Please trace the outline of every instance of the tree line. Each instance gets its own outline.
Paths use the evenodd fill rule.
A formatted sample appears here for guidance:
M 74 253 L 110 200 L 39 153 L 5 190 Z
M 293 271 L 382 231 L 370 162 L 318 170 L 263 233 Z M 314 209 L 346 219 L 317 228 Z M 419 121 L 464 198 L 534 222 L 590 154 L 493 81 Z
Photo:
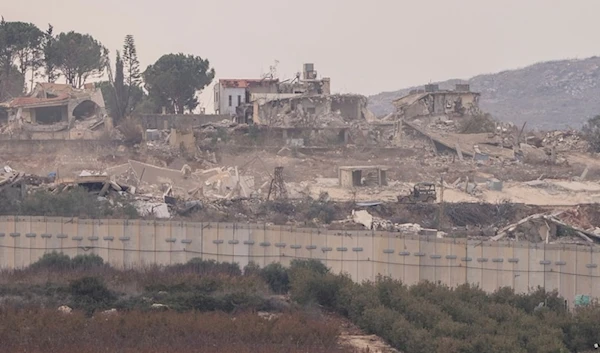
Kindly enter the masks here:
M 60 79 L 76 88 L 82 88 L 92 77 L 101 77 L 106 73 L 109 80 L 96 83 L 103 93 L 109 113 L 117 122 L 125 117 L 137 113 L 157 113 L 164 107 L 169 113 L 180 114 L 193 111 L 199 104 L 196 95 L 213 81 L 215 73 L 208 60 L 198 56 L 179 53 L 164 55 L 142 72 L 133 35 L 126 35 L 121 52 L 117 50 L 115 54 L 114 67 L 111 63 L 109 50 L 91 35 L 72 31 L 55 34 L 52 24 L 44 31 L 32 23 L 5 21 L 3 17 L 0 23 L 0 102 L 22 95 L 28 90 L 33 88 L 35 80 L 41 80 L 52 83 Z

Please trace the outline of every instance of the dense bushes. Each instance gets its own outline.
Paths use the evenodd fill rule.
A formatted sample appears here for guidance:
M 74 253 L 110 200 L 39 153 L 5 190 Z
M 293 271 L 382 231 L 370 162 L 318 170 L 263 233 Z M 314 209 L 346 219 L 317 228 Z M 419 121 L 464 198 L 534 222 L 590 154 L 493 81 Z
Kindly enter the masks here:
M 167 271 L 177 272 L 180 271 L 192 271 L 199 274 L 218 274 L 216 273 L 225 274 L 231 276 L 240 276 L 242 273 L 240 268 L 237 263 L 231 263 L 223 262 L 219 263 L 214 260 L 204 260 L 200 258 L 193 258 L 185 264 L 181 264 L 170 266 Z
M 289 290 L 289 278 L 287 269 L 278 263 L 273 263 L 266 266 L 258 272 L 261 278 L 268 284 L 270 289 L 274 292 L 280 294 L 286 294 Z
M 555 292 L 547 292 L 540 288 L 527 295 L 515 293 L 512 289 L 503 288 L 489 295 L 477 287 L 465 284 L 454 288 L 427 282 L 409 286 L 389 278 L 381 277 L 372 282 L 356 283 L 346 276 L 333 273 L 319 260 L 293 260 L 289 268 L 274 263 L 261 268 L 253 263 L 244 268 L 243 275 L 238 265 L 198 259 L 193 259 L 187 264 L 126 271 L 113 269 L 92 256 L 71 259 L 61 254 L 48 254 L 31 267 L 36 270 L 47 269 L 45 277 L 39 283 L 28 288 L 19 287 L 26 295 L 47 296 L 88 313 L 113 307 L 121 311 L 148 311 L 155 302 L 180 312 L 195 311 L 199 312 L 218 311 L 238 314 L 248 310 L 269 310 L 273 293 L 282 294 L 289 293 L 292 300 L 301 306 L 320 306 L 344 315 L 364 330 L 381 336 L 400 351 L 416 353 L 423 352 L 459 352 L 463 353 L 488 352 L 582 352 L 590 349 L 595 342 L 600 342 L 600 308 L 597 304 L 568 311 L 564 300 Z M 1 275 L 0 297 L 18 296 L 17 284 L 25 282 L 37 272 L 27 269 Z
M 103 259 L 99 256 L 94 254 L 88 255 L 78 255 L 71 259 L 67 255 L 60 253 L 53 252 L 45 254 L 36 262 L 30 265 L 30 268 L 34 270 L 48 270 L 53 271 L 74 269 L 81 270 L 88 270 L 97 267 L 102 267 L 104 263 Z
M 528 295 L 515 293 L 512 289 L 503 288 L 490 295 L 473 286 L 463 285 L 455 289 L 444 286 L 426 282 L 410 287 L 391 279 L 382 277 L 371 283 L 356 284 L 343 275 L 335 275 L 321 269 L 310 271 L 304 265 L 290 268 L 291 296 L 300 303 L 317 303 L 346 316 L 366 331 L 379 335 L 399 350 L 412 353 L 427 352 L 541 352 L 579 352 L 590 349 L 594 342 L 600 342 L 600 306 L 581 308 L 572 313 L 566 310 L 565 301 L 554 292 L 549 293 L 540 288 Z

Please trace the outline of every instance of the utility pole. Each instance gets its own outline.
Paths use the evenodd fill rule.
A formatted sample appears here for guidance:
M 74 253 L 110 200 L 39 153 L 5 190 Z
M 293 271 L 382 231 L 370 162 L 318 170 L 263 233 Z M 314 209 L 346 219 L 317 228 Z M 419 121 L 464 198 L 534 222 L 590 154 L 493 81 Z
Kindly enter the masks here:
M 442 231 L 443 214 L 444 204 L 444 196 L 443 198 L 444 192 L 444 182 L 443 173 L 440 177 L 440 202 L 439 206 L 438 225 L 438 231 Z

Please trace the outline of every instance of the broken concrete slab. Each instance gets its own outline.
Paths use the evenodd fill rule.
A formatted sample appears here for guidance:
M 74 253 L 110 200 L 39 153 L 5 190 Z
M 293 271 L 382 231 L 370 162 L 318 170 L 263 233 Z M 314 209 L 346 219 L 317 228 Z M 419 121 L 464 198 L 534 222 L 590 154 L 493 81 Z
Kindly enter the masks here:
M 148 216 L 152 216 L 163 219 L 171 217 L 168 207 L 167 203 L 154 203 L 142 201 L 137 201 L 133 203 L 133 204 L 136 209 L 140 215 L 144 217 Z
M 566 216 L 567 211 L 560 211 L 553 213 L 544 213 L 534 214 L 524 218 L 499 230 L 496 236 L 490 238 L 494 242 L 502 239 L 509 235 L 514 235 L 519 240 L 525 239 L 534 242 L 544 242 L 547 244 L 552 240 L 556 240 L 559 235 L 558 228 L 569 229 L 576 235 L 587 243 L 600 242 L 600 236 L 592 232 L 580 228 L 576 225 L 567 223 L 560 219 L 561 215 Z
M 373 223 L 373 216 L 370 214 L 365 210 L 361 210 L 357 211 L 353 210 L 352 213 L 352 218 L 354 222 L 360 224 L 364 225 L 366 229 L 372 229 Z
M 192 176 L 188 178 L 183 178 L 182 171 L 159 167 L 152 165 L 132 160 L 128 161 L 134 171 L 138 181 L 143 182 L 148 184 L 159 185 L 167 183 L 176 187 L 183 188 L 187 190 L 199 185 L 199 181 Z

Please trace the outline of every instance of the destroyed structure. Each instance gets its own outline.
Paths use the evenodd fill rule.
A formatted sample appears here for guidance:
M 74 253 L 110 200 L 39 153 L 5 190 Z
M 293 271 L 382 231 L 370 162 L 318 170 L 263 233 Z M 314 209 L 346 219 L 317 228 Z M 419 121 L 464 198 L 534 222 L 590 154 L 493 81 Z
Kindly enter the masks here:
M 425 85 L 425 89 L 413 90 L 406 96 L 393 101 L 396 111 L 397 118 L 403 120 L 413 120 L 417 118 L 445 116 L 449 119 L 471 115 L 477 115 L 481 113 L 479 109 L 479 100 L 480 94 L 475 92 L 470 91 L 470 86 L 467 84 L 457 84 L 455 90 L 440 90 L 437 84 Z
M 318 79 L 313 64 L 304 64 L 304 69 L 302 73 L 298 73 L 294 79 L 289 81 L 280 81 L 272 78 L 258 79 L 223 79 L 215 86 L 214 99 L 217 114 L 227 113 L 233 115 L 238 123 L 252 123 L 263 126 L 282 128 L 314 128 L 343 127 L 354 121 L 361 119 L 373 119 L 372 114 L 366 109 L 367 103 L 367 98 L 360 95 L 331 95 L 331 78 Z
M 24 131 L 31 133 L 54 133 L 63 132 L 73 129 L 80 130 L 70 134 L 56 135 L 66 139 L 86 138 L 84 130 L 94 131 L 105 122 L 106 112 L 104 99 L 100 90 L 95 88 L 93 84 L 86 84 L 84 89 L 76 89 L 67 84 L 45 83 L 38 83 L 29 95 L 15 98 L 0 104 L 0 123 L 5 127 L 0 130 L 14 134 L 18 134 Z
M 585 182 L 597 176 L 597 168 L 592 165 L 565 174 L 567 158 L 576 161 L 570 154 L 585 151 L 586 141 L 576 131 L 525 132 L 523 127 L 492 121 L 487 132 L 464 132 L 463 125 L 476 114 L 480 114 L 477 104 L 479 95 L 463 85 L 454 90 L 439 90 L 434 84 L 397 100 L 398 114 L 384 119 L 374 118 L 367 108 L 367 99 L 361 95 L 331 95 L 329 78 L 318 79 L 313 66 L 307 63 L 304 72 L 289 82 L 270 78 L 255 80 L 221 80 L 215 90 L 215 102 L 222 115 L 194 114 L 177 115 L 155 114 L 138 117 L 143 131 L 140 142 L 133 146 L 122 145 L 104 156 L 85 156 L 77 162 L 83 165 L 76 174 L 63 172 L 53 181 L 35 177 L 35 182 L 54 191 L 78 185 L 106 198 L 117 195 L 135 200 L 140 214 L 161 218 L 204 205 L 241 199 L 259 203 L 266 200 L 293 202 L 309 197 L 315 200 L 348 201 L 356 201 L 357 207 L 374 207 L 390 202 L 401 204 L 399 196 L 409 195 L 420 184 L 431 185 L 430 202 L 475 202 L 496 203 L 506 198 L 516 203 L 542 202 L 561 205 L 570 197 L 569 205 L 600 200 L 600 188 Z M 61 132 L 77 131 L 77 126 L 85 122 L 93 122 L 92 127 L 104 125 L 104 109 L 101 93 L 89 85 L 80 90 L 65 85 L 39 83 L 31 94 L 2 104 L 7 123 L 19 122 L 23 129 L 44 129 Z M 1 183 L 12 186 L 29 184 L 29 177 L 8 172 Z M 382 218 L 373 229 L 401 229 L 405 222 Z M 86 163 L 85 158 L 107 164 L 94 173 L 80 172 L 96 167 Z M 59 160 L 46 162 L 46 168 L 62 163 L 70 163 L 73 158 L 64 156 Z M 534 176 L 513 177 L 509 170 L 525 173 L 530 168 Z M 409 199 L 415 208 L 422 207 L 421 197 Z M 554 222 L 546 216 L 531 221 Z M 556 170 L 548 171 L 546 165 L 557 165 Z M 252 167 L 251 161 L 260 161 L 260 165 Z M 593 163 L 581 156 L 581 163 Z
M 288 94 L 284 96 L 280 95 L 271 96 L 267 95 L 253 96 L 254 107 L 253 112 L 253 120 L 254 124 L 276 127 L 341 127 L 346 126 L 353 121 L 365 119 L 367 101 L 366 97 L 359 95 L 318 95 Z
M 215 114 L 236 115 L 237 108 L 251 102 L 250 96 L 255 93 L 262 93 L 266 94 L 278 92 L 279 79 L 220 79 L 218 83 L 214 87 L 214 104 Z
M 536 214 L 524 218 L 497 231 L 497 235 L 490 237 L 492 241 L 508 240 L 519 241 L 527 241 L 533 243 L 543 243 L 547 244 L 551 243 L 560 242 L 567 243 L 600 244 L 600 228 L 592 225 L 585 221 L 585 217 L 580 214 L 578 207 L 572 209 Z

